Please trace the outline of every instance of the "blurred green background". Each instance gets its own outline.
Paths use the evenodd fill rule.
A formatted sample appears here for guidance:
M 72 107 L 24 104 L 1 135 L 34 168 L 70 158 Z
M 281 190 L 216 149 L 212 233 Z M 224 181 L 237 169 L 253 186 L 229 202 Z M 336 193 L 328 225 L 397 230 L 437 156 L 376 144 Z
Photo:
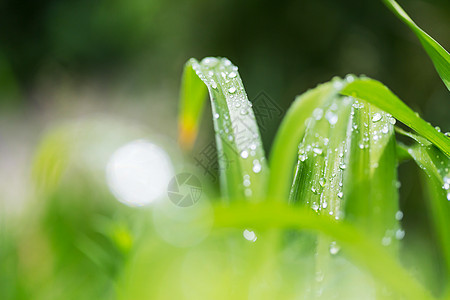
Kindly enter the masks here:
M 36 193 L 31 171 L 36 150 L 43 137 L 63 124 L 89 121 L 88 132 L 95 128 L 90 139 L 99 140 L 107 135 L 123 134 L 112 143 L 108 140 L 110 150 L 131 136 L 151 136 L 172 143 L 176 138 L 176 120 L 179 86 L 183 65 L 190 57 L 225 56 L 238 66 L 250 100 L 263 90 L 285 112 L 296 95 L 335 76 L 344 76 L 349 73 L 364 74 L 381 81 L 428 121 L 450 132 L 448 91 L 442 83 L 416 37 L 380 1 L 334 0 L 269 1 L 205 0 L 181 1 L 144 0 L 76 1 L 61 0 L 25 1 L 2 0 L 0 4 L 0 161 L 1 241 L 0 294 L 7 298 L 61 299 L 67 290 L 72 294 L 64 299 L 95 299 L 112 297 L 133 235 L 145 236 L 146 212 L 125 208 L 92 178 L 100 178 L 94 165 L 95 157 L 75 165 L 56 190 Z M 423 244 L 414 246 L 433 254 L 433 237 L 427 233 L 425 208 L 416 168 L 409 163 L 400 167 L 402 206 L 405 212 L 404 226 L 416 232 Z M 413 0 L 399 2 L 416 22 L 446 48 L 450 50 L 450 2 L 446 0 Z M 262 134 L 267 153 L 281 118 L 274 118 Z M 205 142 L 213 138 L 207 111 L 201 137 Z M 142 249 L 163 247 L 157 254 L 179 250 L 146 240 Z M 61 140 L 71 139 L 73 128 L 68 125 L 59 131 Z M 439 258 L 437 253 L 423 269 L 439 270 Z M 440 279 L 438 274 L 427 279 L 430 286 L 437 287 Z M 87 273 L 97 280 L 92 290 L 79 291 L 80 286 L 93 286 Z M 213 242 L 204 258 L 214 260 Z M 146 282 L 140 282 L 139 288 L 130 287 L 138 296 Z M 40 263 L 41 257 L 52 258 L 44 267 Z M 50 153 L 50 163 L 62 168 Z M 49 178 L 45 190 L 53 183 Z M 50 142 L 52 150 L 59 146 Z M 97 151 L 87 147 L 89 154 Z M 190 262 L 195 265 L 197 257 Z
M 3 103 L 7 102 L 23 110 L 33 106 L 36 110 L 50 100 L 38 92 L 44 82 L 54 87 L 59 87 L 64 79 L 80 84 L 89 82 L 99 89 L 108 89 L 119 85 L 128 93 L 162 87 L 176 96 L 182 64 L 190 57 L 227 56 L 239 67 L 250 97 L 263 89 L 286 108 L 295 95 L 336 75 L 342 76 L 348 73 L 363 74 L 379 79 L 389 86 L 411 105 L 419 108 L 440 124 L 448 127 L 448 120 L 432 108 L 445 96 L 443 87 L 415 37 L 378 1 L 325 0 L 309 1 L 147 1 L 141 0 L 119 1 L 3 1 L 0 5 L 0 48 Z M 447 0 L 402 1 L 414 20 L 442 44 L 445 48 L 449 49 L 450 4 Z

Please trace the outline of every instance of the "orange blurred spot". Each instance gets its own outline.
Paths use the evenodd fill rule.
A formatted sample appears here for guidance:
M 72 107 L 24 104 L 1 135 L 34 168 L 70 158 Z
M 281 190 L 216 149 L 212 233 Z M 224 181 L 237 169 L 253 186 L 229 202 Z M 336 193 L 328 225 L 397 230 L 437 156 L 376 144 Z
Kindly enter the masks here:
M 178 142 L 181 148 L 186 151 L 191 150 L 193 146 L 196 139 L 197 133 L 197 127 L 195 123 L 191 119 L 187 118 L 180 118 L 178 132 Z

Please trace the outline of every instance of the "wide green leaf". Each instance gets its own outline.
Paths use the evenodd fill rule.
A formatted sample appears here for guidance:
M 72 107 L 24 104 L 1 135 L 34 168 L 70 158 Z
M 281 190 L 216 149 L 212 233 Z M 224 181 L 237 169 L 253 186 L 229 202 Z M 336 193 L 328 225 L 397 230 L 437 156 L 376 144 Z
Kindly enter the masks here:
M 298 203 L 311 209 L 319 215 L 324 215 L 339 223 L 343 218 L 362 229 L 393 253 L 398 249 L 398 239 L 402 238 L 404 233 L 400 228 L 395 216 L 398 211 L 397 169 L 397 158 L 392 117 L 373 105 L 334 93 L 333 97 L 329 97 L 321 104 L 315 108 L 307 122 L 306 131 L 299 148 L 298 161 L 290 197 L 291 202 Z M 345 271 L 346 276 L 341 275 L 341 280 L 351 281 L 356 275 L 352 265 L 339 263 L 339 243 L 320 234 L 311 248 L 317 251 L 315 272 L 322 274 L 328 279 L 337 277 L 336 268 Z M 353 81 L 356 77 L 349 75 L 346 80 L 340 80 L 341 86 Z M 336 297 L 346 297 L 340 294 Z
M 418 26 L 415 23 L 402 8 L 398 3 L 393 0 L 383 0 L 387 7 L 393 11 L 399 19 L 403 21 L 416 35 L 420 41 L 427 53 L 431 59 L 436 69 L 444 83 L 450 91 L 450 54 L 436 41 Z
M 372 236 L 377 238 L 384 246 L 389 247 L 395 252 L 398 239 L 403 238 L 404 232 L 400 229 L 398 221 L 395 217 L 399 208 L 399 201 L 397 183 L 397 163 L 396 144 L 393 124 L 395 120 L 391 115 L 366 102 L 355 101 L 352 107 L 351 116 L 347 132 L 347 148 L 345 152 L 346 166 L 344 172 L 343 191 L 345 202 L 345 214 L 347 219 L 366 229 Z
M 267 179 L 269 173 L 259 133 L 252 106 L 246 94 L 237 68 L 228 59 L 208 57 L 199 62 L 192 58 L 186 63 L 184 72 L 181 97 L 180 124 L 180 141 L 189 147 L 195 138 L 201 114 L 205 94 L 200 87 L 203 83 L 209 94 L 211 102 L 213 119 L 219 163 L 220 181 L 223 194 L 229 199 L 234 198 L 259 199 L 265 194 Z
M 326 100 L 336 95 L 342 86 L 341 80 L 335 78 L 335 81 L 322 84 L 312 89 L 297 97 L 287 112 L 276 135 L 272 148 L 270 160 L 270 167 L 271 171 L 269 183 L 269 195 L 280 200 L 287 200 L 288 198 L 294 172 L 294 168 L 298 155 L 298 147 L 304 134 L 307 120 L 318 106 Z

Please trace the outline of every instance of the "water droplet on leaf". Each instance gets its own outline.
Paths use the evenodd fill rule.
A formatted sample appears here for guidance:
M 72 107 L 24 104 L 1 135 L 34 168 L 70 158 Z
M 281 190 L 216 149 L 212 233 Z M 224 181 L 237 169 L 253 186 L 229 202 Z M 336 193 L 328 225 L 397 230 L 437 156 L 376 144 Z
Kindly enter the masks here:
M 382 119 L 382 115 L 379 113 L 375 113 L 372 118 L 373 123 L 374 122 L 377 122 L 381 120 Z

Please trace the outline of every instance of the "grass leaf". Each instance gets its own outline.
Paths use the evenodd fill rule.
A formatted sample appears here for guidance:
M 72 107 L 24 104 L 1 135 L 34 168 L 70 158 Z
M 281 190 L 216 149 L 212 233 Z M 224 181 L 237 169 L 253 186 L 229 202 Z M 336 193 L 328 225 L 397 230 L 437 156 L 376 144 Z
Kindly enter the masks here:
M 381 241 L 386 234 L 390 244 L 396 244 L 393 236 L 399 228 L 395 215 L 398 209 L 397 172 L 397 158 L 394 131 L 394 120 L 391 115 L 364 101 L 358 101 L 350 97 L 344 97 L 336 95 L 327 99 L 313 111 L 312 116 L 308 121 L 306 132 L 299 148 L 299 157 L 291 192 L 290 199 L 294 202 L 299 202 L 311 208 L 319 214 L 326 214 L 337 220 L 344 216 L 353 221 L 376 237 Z
M 341 92 L 344 95 L 351 96 L 360 100 L 366 101 L 389 113 L 397 119 L 414 130 L 422 136 L 426 138 L 444 152 L 448 156 L 450 156 L 450 139 L 443 134 L 439 132 L 415 113 L 393 93 L 388 88 L 378 81 L 367 78 L 360 78 L 345 86 Z
M 328 82 L 308 91 L 297 97 L 287 112 L 276 135 L 272 148 L 270 160 L 270 167 L 271 171 L 269 183 L 269 195 L 276 199 L 283 200 L 287 200 L 288 198 L 294 172 L 293 167 L 298 156 L 298 147 L 303 137 L 306 126 L 306 121 L 317 107 L 327 99 L 337 94 L 339 90 L 337 86 L 335 87 L 332 82 Z
M 396 233 L 401 230 L 398 221 L 395 216 L 399 208 L 399 200 L 397 184 L 397 158 L 393 119 L 391 115 L 366 102 L 356 101 L 353 105 L 347 133 L 347 148 L 345 152 L 346 169 L 344 170 L 343 191 L 345 203 L 345 213 L 346 219 L 362 227 L 375 238 L 394 253 L 396 253 L 398 242 L 396 238 Z
M 407 149 L 409 153 L 416 163 L 426 173 L 425 182 L 429 200 L 427 203 L 430 210 L 431 218 L 441 249 L 446 265 L 447 275 L 450 279 L 450 159 L 444 155 L 438 149 L 431 145 L 425 145 L 417 144 Z
M 395 15 L 407 25 L 416 35 L 420 41 L 427 53 L 431 59 L 436 69 L 447 88 L 450 90 L 450 55 L 443 47 L 424 31 L 419 27 L 415 23 L 401 7 L 398 3 L 393 0 L 383 0 L 387 7 L 393 11 Z
M 256 199 L 264 195 L 267 189 L 266 184 L 269 173 L 255 117 L 236 67 L 228 59 L 208 57 L 199 62 L 193 58 L 186 63 L 183 80 L 181 99 L 180 124 L 180 141 L 189 145 L 194 137 L 198 126 L 204 93 L 200 89 L 200 81 L 206 86 L 210 96 L 218 155 L 222 193 L 228 198 L 237 198 Z M 196 91 L 192 94 L 188 91 Z
M 179 141 L 178 141 L 181 147 L 187 150 L 191 150 L 196 139 L 198 131 L 198 127 L 206 98 L 208 90 L 204 83 L 202 82 L 188 62 L 184 69 L 182 79 L 180 101 L 180 111 L 178 119 Z
M 395 215 L 398 210 L 397 171 L 397 158 L 393 124 L 391 116 L 372 105 L 336 94 L 327 99 L 313 111 L 312 116 L 308 121 L 305 134 L 299 148 L 299 157 L 290 197 L 292 202 L 298 203 L 311 209 L 319 215 L 324 215 L 339 223 L 343 218 L 363 230 L 393 253 L 396 253 L 398 243 L 395 237 L 399 225 Z M 311 248 L 316 248 L 316 273 L 325 274 L 325 278 L 337 278 L 336 268 L 339 263 L 335 255 L 341 245 L 325 236 L 319 235 L 316 242 Z M 341 263 L 339 268 L 346 271 L 341 280 L 351 280 L 352 266 L 348 264 L 344 265 Z M 349 75 L 342 85 L 354 81 L 354 76 Z

